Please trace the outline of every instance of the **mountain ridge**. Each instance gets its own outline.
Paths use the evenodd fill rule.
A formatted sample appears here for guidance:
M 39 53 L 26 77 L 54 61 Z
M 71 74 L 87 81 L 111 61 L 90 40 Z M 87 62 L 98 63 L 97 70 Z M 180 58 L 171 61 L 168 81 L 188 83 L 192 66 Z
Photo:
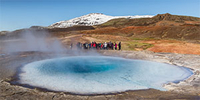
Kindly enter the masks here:
M 146 38 L 150 37 L 159 38 L 165 38 L 180 39 L 195 40 L 199 40 L 200 38 L 200 18 L 196 17 L 186 16 L 172 15 L 167 13 L 165 14 L 159 14 L 151 18 L 138 18 L 132 19 L 128 17 L 129 18 L 122 18 L 112 19 L 102 24 L 98 25 L 89 26 L 79 25 L 75 25 L 71 27 L 62 28 L 58 27 L 51 27 L 53 28 L 38 26 L 33 26 L 29 28 L 25 29 L 22 29 L 11 32 L 0 32 L 0 35 L 4 37 L 14 37 L 18 34 L 19 34 L 25 30 L 35 30 L 37 31 L 44 30 L 48 32 L 57 36 L 64 36 L 72 33 L 81 34 L 104 34 L 119 35 L 128 36 L 136 38 Z M 101 15 L 105 16 L 102 14 L 101 14 Z
M 187 16 L 173 15 L 172 15 L 168 13 L 165 14 L 159 14 L 155 16 L 154 16 L 151 18 L 147 18 L 131 19 L 123 19 L 125 18 L 112 19 L 100 25 L 97 26 L 102 27 L 108 27 L 112 26 L 116 27 L 131 26 L 155 26 L 158 22 L 162 21 L 166 21 L 163 23 L 162 24 L 170 25 L 174 26 L 173 25 L 177 24 L 181 25 L 192 24 L 190 23 L 189 22 L 194 22 L 193 23 L 193 25 L 195 21 L 198 22 L 200 22 L 200 18 L 196 17 Z M 172 24 L 167 24 L 171 22 L 175 22 Z M 200 26 L 200 23 L 196 23 L 199 24 Z M 190 21 L 188 22 L 187 22 L 185 21 Z
M 62 21 L 57 22 L 47 27 L 50 28 L 65 28 L 75 26 L 77 25 L 82 26 L 88 26 L 99 25 L 104 23 L 112 19 L 121 18 L 133 19 L 138 18 L 149 18 L 154 17 L 150 15 L 138 16 L 140 15 L 130 16 L 111 16 L 105 15 L 101 13 L 92 13 L 78 17 L 68 20 Z

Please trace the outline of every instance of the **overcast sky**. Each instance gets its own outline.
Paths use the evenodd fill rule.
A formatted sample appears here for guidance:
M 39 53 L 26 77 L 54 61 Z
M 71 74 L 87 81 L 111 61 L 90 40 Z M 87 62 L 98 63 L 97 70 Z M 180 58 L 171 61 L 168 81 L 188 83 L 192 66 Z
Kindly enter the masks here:
M 64 20 L 68 20 L 77 17 L 91 13 L 102 13 L 107 15 L 116 16 L 139 15 L 154 15 L 158 14 L 169 13 L 177 15 L 182 15 L 200 17 L 200 0 L 0 0 L 0 31 L 12 31 L 17 29 L 26 28 L 37 25 L 38 26 L 48 26 L 56 22 Z

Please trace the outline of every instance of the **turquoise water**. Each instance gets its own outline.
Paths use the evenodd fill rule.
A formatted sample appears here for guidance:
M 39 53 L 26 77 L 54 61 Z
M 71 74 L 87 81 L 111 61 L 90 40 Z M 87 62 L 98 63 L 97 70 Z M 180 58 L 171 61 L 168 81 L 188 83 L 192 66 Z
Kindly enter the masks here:
M 119 92 L 129 90 L 149 89 L 150 88 L 158 89 L 164 91 L 166 90 L 161 86 L 165 83 L 172 82 L 185 79 L 192 75 L 192 73 L 189 69 L 182 67 L 161 63 L 147 61 L 139 60 L 134 60 L 115 57 L 96 56 L 77 56 L 73 57 L 68 57 L 51 59 L 40 61 L 35 62 L 25 65 L 22 69 L 23 73 L 20 74 L 20 83 L 45 88 L 50 90 L 59 91 L 70 92 L 80 94 L 95 94 L 108 93 Z

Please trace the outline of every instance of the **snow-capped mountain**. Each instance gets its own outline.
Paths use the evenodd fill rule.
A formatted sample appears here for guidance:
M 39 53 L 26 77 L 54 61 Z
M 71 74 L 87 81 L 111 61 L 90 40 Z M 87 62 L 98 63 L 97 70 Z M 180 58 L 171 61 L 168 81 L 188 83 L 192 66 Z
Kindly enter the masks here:
M 102 24 L 112 19 L 119 18 L 131 18 L 129 19 L 138 18 L 147 18 L 154 17 L 150 15 L 138 16 L 140 15 L 132 16 L 111 16 L 105 15 L 101 13 L 92 13 L 87 15 L 86 15 L 72 19 L 71 20 L 61 21 L 53 24 L 48 27 L 51 28 L 65 28 L 70 27 L 75 25 L 90 26 Z

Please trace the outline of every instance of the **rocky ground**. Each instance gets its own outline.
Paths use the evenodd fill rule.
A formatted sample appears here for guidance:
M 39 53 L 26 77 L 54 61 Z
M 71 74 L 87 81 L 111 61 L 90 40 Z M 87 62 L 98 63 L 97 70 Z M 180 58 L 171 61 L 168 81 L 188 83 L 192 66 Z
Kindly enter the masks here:
M 49 58 L 65 56 L 70 56 L 74 54 L 69 51 L 68 53 L 60 54 L 56 54 L 36 52 L 29 52 L 17 54 L 7 55 L 1 55 L 0 58 L 0 94 L 0 100 L 11 100 L 15 99 L 20 100 L 28 100 L 26 99 L 35 100 L 50 100 L 48 99 L 57 100 L 67 99 L 80 100 L 110 100 L 114 100 L 129 99 L 133 100 L 144 99 L 152 100 L 159 99 L 184 99 L 199 100 L 200 98 L 200 56 L 198 55 L 181 54 L 165 53 L 155 53 L 147 51 L 98 51 L 101 55 L 122 57 L 132 59 L 138 59 L 154 61 L 159 62 L 172 64 L 180 66 L 184 66 L 192 69 L 194 73 L 190 78 L 177 84 L 173 83 L 169 83 L 164 85 L 164 87 L 169 90 L 167 91 L 162 91 L 151 89 L 146 90 L 128 91 L 120 93 L 115 94 L 97 95 L 86 95 L 84 96 L 61 92 L 55 92 L 45 91 L 37 88 L 33 89 L 26 88 L 21 86 L 13 85 L 10 84 L 9 81 L 14 78 L 11 77 L 16 73 L 18 67 L 22 66 L 30 62 Z

